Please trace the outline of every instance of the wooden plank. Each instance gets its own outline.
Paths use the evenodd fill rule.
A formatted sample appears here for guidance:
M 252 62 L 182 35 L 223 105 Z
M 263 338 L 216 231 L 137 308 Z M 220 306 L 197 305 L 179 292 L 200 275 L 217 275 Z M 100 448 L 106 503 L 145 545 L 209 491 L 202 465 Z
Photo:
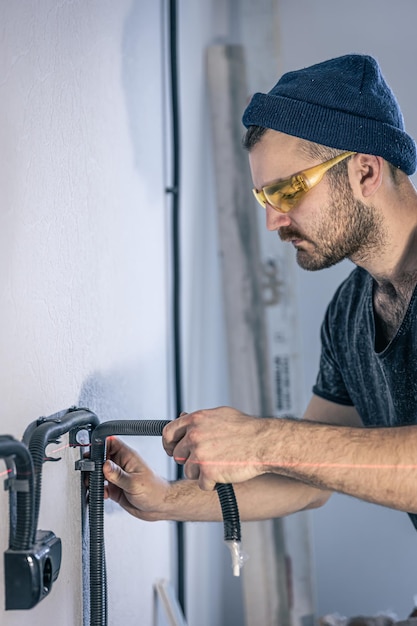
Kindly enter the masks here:
M 224 294 L 232 405 L 250 415 L 274 415 L 273 398 L 268 360 L 266 322 L 262 291 L 263 280 L 256 215 L 251 204 L 250 175 L 247 156 L 240 143 L 244 129 L 240 121 L 247 97 L 243 50 L 241 46 L 216 45 L 208 48 L 207 67 L 214 148 L 217 195 L 219 236 Z M 250 557 L 243 569 L 243 576 L 246 626 L 292 626 L 287 587 L 287 576 L 284 534 L 281 520 L 243 524 L 242 537 L 243 547 Z

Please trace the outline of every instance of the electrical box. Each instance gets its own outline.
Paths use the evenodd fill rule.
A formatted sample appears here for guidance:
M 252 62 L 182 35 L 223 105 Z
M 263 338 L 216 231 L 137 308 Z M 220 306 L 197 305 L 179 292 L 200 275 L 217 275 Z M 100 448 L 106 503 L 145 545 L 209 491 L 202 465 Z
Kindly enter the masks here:
M 53 582 L 57 579 L 60 568 L 62 552 L 60 539 L 55 536 L 53 532 L 38 530 L 36 536 L 36 543 L 28 550 L 14 550 L 8 549 L 4 554 L 5 594 L 5 610 L 19 610 L 30 609 L 43 599 L 50 592 Z

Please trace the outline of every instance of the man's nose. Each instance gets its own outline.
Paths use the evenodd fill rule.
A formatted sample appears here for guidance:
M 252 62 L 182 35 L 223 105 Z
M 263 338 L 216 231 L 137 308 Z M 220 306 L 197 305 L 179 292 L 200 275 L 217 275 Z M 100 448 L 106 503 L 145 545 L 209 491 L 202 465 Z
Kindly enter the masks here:
M 267 203 L 266 206 L 266 226 L 269 231 L 274 231 L 278 230 L 282 227 L 290 225 L 291 221 L 289 214 L 279 212 Z

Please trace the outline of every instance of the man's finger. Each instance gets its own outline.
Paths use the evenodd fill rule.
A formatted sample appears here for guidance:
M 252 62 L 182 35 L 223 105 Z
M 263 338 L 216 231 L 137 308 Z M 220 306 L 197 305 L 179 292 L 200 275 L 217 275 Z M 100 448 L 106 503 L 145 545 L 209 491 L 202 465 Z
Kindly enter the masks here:
M 188 423 L 186 422 L 188 413 L 185 416 L 177 418 L 178 419 L 172 421 L 163 428 L 162 438 L 163 446 L 167 454 L 171 456 L 173 455 L 173 452 L 177 444 L 184 436 L 186 434 Z
M 200 473 L 199 479 L 198 480 L 199 488 L 205 491 L 211 491 L 215 490 L 216 486 L 217 483 L 214 481 L 205 477 L 203 473 Z
M 191 480 L 198 480 L 200 476 L 200 465 L 189 460 L 187 460 L 184 466 L 184 473 L 187 478 Z
M 103 472 L 105 479 L 122 489 L 126 491 L 131 482 L 130 476 L 115 463 L 110 460 L 106 460 L 103 466 Z

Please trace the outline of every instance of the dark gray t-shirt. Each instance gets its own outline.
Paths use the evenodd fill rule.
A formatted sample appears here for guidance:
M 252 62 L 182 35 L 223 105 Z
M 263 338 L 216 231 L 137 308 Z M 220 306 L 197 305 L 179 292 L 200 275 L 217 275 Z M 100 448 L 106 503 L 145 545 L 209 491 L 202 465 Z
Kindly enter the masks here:
M 380 352 L 375 351 L 375 323 L 373 309 L 373 279 L 364 269 L 356 268 L 337 290 L 327 310 L 321 331 L 322 350 L 318 377 L 313 389 L 313 393 L 337 404 L 354 405 L 366 427 L 384 427 L 417 424 L 417 288 L 413 294 L 407 312 L 393 340 Z M 411 515 L 412 522 L 417 527 L 417 516 Z

